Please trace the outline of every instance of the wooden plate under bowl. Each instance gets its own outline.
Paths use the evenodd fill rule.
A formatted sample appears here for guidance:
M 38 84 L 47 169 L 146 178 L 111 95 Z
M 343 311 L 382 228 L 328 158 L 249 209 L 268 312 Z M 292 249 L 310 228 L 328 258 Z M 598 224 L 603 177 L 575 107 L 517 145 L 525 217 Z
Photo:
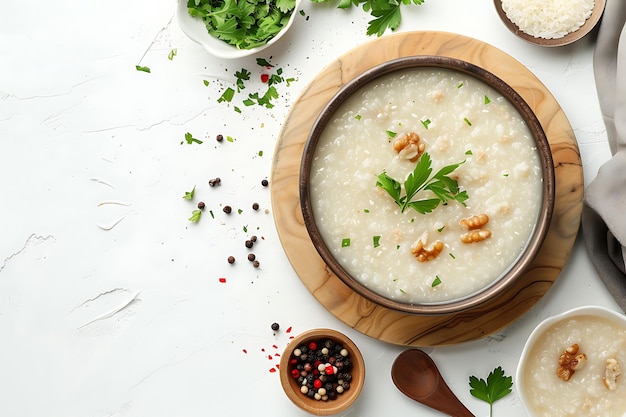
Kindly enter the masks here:
M 456 34 L 441 32 L 409 32 L 389 35 L 366 43 L 338 58 L 317 75 L 296 101 L 284 123 L 275 150 L 271 179 L 271 192 L 273 212 L 280 240 L 292 266 L 305 286 L 320 303 L 336 317 L 359 332 L 386 342 L 407 346 L 443 346 L 479 339 L 506 327 L 526 312 L 548 291 L 562 270 L 573 246 L 580 225 L 583 191 L 582 165 L 576 139 L 567 118 L 555 99 L 538 78 L 519 62 L 499 49 L 475 39 Z M 432 316 L 419 316 L 388 309 L 367 300 L 352 290 L 338 278 L 322 260 L 312 242 L 304 224 L 299 195 L 299 173 L 304 146 L 314 121 L 326 104 L 343 85 L 366 70 L 389 60 L 414 55 L 439 55 L 461 59 L 483 68 L 497 75 L 518 92 L 535 112 L 547 136 L 555 165 L 556 189 L 554 213 L 548 234 L 528 273 L 497 300 L 461 313 Z

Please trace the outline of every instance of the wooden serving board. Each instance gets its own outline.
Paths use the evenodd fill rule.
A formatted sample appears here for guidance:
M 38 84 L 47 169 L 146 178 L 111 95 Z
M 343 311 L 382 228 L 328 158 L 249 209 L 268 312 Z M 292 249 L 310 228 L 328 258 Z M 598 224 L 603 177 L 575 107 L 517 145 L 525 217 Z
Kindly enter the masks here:
M 275 150 L 271 179 L 271 194 L 274 216 L 280 240 L 292 266 L 305 286 L 320 303 L 341 321 L 358 331 L 377 339 L 398 345 L 427 347 L 456 344 L 481 338 L 504 328 L 525 313 L 548 291 L 559 275 L 571 251 L 580 225 L 583 193 L 583 176 L 581 159 L 574 133 L 562 109 L 548 90 L 525 66 L 501 50 L 480 41 L 457 34 L 441 32 L 410 32 L 384 36 L 357 47 L 331 63 L 317 75 L 294 104 L 282 128 Z M 385 308 L 371 302 L 354 292 L 331 271 L 318 254 L 310 239 L 303 221 L 299 197 L 299 171 L 304 146 L 313 123 L 324 106 L 343 85 L 367 69 L 390 60 L 411 55 L 440 55 L 465 60 L 494 73 L 515 89 L 527 102 L 537 115 L 547 135 L 554 161 L 556 177 L 556 205 L 548 235 L 529 272 L 499 299 L 466 312 L 451 315 L 423 316 L 408 314 Z

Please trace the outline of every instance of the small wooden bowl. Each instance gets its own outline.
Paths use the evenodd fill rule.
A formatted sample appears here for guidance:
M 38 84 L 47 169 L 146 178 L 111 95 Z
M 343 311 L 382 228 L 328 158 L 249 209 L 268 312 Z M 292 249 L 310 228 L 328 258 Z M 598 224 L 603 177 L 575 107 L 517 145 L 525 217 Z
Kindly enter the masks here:
M 356 401 L 363 387 L 365 376 L 365 364 L 361 353 L 353 341 L 343 334 L 335 330 L 322 328 L 306 331 L 291 340 L 282 355 L 280 363 L 280 379 L 283 390 L 289 399 L 297 406 L 310 414 L 322 416 L 335 414 L 345 411 Z M 294 350 L 300 346 L 326 339 L 330 339 L 344 347 L 348 352 L 348 358 L 352 360 L 350 388 L 337 396 L 336 400 L 317 400 L 309 397 L 301 392 L 301 386 L 291 374 L 290 360 L 293 356 Z
M 508 17 L 502 6 L 502 0 L 494 0 L 494 4 L 497 12 L 502 21 L 509 30 L 524 41 L 540 46 L 547 47 L 554 47 L 563 46 L 574 43 L 585 36 L 594 29 L 600 20 L 604 11 L 606 0 L 595 0 L 591 15 L 581 27 L 575 31 L 569 33 L 562 37 L 550 39 L 546 38 L 536 37 L 524 32 L 512 21 Z

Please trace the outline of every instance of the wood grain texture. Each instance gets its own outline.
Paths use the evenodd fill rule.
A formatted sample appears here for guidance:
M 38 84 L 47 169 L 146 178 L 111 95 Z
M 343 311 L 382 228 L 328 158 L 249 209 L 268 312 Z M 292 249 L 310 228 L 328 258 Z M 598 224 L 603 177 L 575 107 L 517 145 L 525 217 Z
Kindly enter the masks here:
M 580 225 L 583 191 L 583 172 L 578 146 L 571 126 L 561 108 L 547 88 L 524 66 L 506 53 L 488 44 L 461 35 L 443 32 L 410 32 L 390 35 L 365 43 L 337 59 L 321 71 L 295 102 L 282 128 L 275 150 L 271 179 L 271 194 L 274 216 L 280 240 L 292 266 L 302 282 L 315 298 L 337 318 L 361 333 L 396 345 L 429 347 L 456 344 L 481 338 L 504 328 L 525 313 L 547 292 L 558 277 L 571 251 Z M 546 239 L 530 270 L 500 298 L 480 307 L 458 314 L 434 316 L 418 316 L 391 310 L 372 303 L 351 290 L 329 269 L 318 254 L 310 239 L 303 221 L 299 197 L 299 170 L 304 146 L 313 123 L 324 106 L 343 85 L 367 69 L 389 60 L 413 55 L 442 55 L 464 60 L 488 70 L 501 78 L 517 91 L 535 112 L 548 138 L 554 160 L 556 179 L 556 200 L 552 223 Z

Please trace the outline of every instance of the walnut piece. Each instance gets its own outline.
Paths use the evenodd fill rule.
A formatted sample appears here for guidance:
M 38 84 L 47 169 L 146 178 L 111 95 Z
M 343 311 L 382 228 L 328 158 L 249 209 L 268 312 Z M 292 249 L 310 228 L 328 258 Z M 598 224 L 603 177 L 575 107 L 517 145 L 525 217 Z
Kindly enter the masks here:
M 483 214 L 471 216 L 471 217 L 464 218 L 459 221 L 459 224 L 463 227 L 469 230 L 472 230 L 480 228 L 489 222 L 489 216 L 483 213 Z
M 421 142 L 421 140 L 418 134 L 414 132 L 404 133 L 395 138 L 392 144 L 393 148 L 398 154 L 400 158 L 409 160 L 412 162 L 416 162 L 417 160 L 425 150 L 425 144 Z
M 613 358 L 606 359 L 605 376 L 603 379 L 604 384 L 609 390 L 614 391 L 617 387 L 617 379 L 621 374 L 620 366 L 617 360 Z
M 487 229 L 480 229 L 478 230 L 472 230 L 463 234 L 460 239 L 462 243 L 466 243 L 467 244 L 480 242 L 491 237 L 491 231 Z
M 557 370 L 557 374 L 560 379 L 567 381 L 574 375 L 575 371 L 582 369 L 586 365 L 587 359 L 586 354 L 582 353 L 579 353 L 580 348 L 578 344 L 573 344 L 562 352 L 558 360 L 559 367 Z
M 424 232 L 420 237 L 411 247 L 411 252 L 419 262 L 427 262 L 437 258 L 444 248 L 444 243 L 438 240 L 427 247 L 428 233 Z

